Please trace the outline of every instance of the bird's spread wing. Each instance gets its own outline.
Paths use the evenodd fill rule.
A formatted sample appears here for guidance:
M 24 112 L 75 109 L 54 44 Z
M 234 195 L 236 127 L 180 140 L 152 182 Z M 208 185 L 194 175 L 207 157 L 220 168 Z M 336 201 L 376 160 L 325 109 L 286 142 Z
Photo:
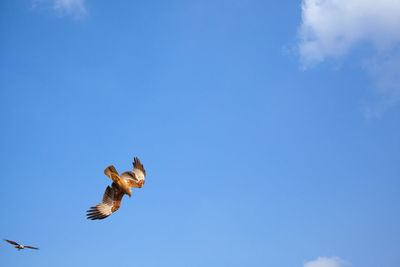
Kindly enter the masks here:
M 6 240 L 5 241 L 11 244 L 19 246 L 19 244 L 13 241 L 9 240 L 4 239 Z
M 124 180 L 127 185 L 131 187 L 141 188 L 143 185 L 143 180 L 139 181 L 136 177 L 136 175 L 134 172 L 128 171 L 123 173 L 122 173 L 120 177 Z
M 108 186 L 106 189 L 105 193 L 104 193 L 102 202 L 95 206 L 90 208 L 87 212 L 87 218 L 93 220 L 99 219 L 103 219 L 107 217 L 117 210 L 119 209 L 122 198 L 124 194 L 121 190 L 120 191 L 114 183 L 113 183 L 112 187 Z
M 37 250 L 39 248 L 28 246 L 24 246 L 24 248 L 36 249 Z
M 146 175 L 146 172 L 144 168 L 139 159 L 140 158 L 135 157 L 134 159 L 133 166 L 133 171 L 135 174 L 136 178 L 140 181 L 140 180 L 144 180 Z

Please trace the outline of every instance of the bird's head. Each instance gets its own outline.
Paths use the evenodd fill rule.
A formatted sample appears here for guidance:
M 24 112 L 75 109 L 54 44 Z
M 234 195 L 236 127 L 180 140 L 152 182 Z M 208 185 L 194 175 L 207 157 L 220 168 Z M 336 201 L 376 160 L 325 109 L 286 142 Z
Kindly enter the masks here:
M 144 180 L 145 179 L 141 180 L 138 182 L 139 186 L 139 188 L 142 188 L 144 184 Z

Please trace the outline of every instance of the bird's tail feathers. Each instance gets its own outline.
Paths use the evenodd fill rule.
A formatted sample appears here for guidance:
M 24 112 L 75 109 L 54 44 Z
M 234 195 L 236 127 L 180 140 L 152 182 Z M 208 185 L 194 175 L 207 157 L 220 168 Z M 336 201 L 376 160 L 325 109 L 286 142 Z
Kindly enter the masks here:
M 116 174 L 111 174 L 111 177 L 110 177 L 113 181 L 114 182 L 118 185 L 122 187 L 124 186 L 124 182 L 120 176 Z

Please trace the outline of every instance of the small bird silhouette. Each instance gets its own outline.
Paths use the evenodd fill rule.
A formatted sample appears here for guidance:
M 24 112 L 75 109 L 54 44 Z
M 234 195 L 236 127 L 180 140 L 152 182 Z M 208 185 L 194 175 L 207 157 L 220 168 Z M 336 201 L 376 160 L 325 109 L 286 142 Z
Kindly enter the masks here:
M 15 249 L 16 248 L 19 250 L 26 248 L 35 249 L 37 250 L 38 248 L 30 246 L 27 246 L 21 245 L 13 241 L 12 241 L 5 239 L 5 241 L 13 245 L 15 245 Z

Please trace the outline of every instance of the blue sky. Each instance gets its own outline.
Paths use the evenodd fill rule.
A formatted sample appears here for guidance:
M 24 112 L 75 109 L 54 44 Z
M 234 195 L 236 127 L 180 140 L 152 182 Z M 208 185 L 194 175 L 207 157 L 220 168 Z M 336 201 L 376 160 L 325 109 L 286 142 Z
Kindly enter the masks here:
M 397 31 L 396 1 L 386 0 L 379 4 L 369 1 L 362 5 L 364 12 L 355 13 L 362 0 L 354 0 L 352 7 L 341 1 L 113 1 L 66 0 L 18 1 L 5 0 L 0 3 L 0 89 L 1 152 L 0 237 L 39 247 L 39 251 L 17 251 L 4 241 L 0 246 L 0 265 L 5 266 L 175 266 L 301 266 L 307 267 L 376 266 L 396 267 L 400 265 L 400 164 L 400 117 L 398 68 L 400 64 L 399 39 L 392 34 Z M 132 198 L 124 197 L 120 210 L 103 221 L 90 221 L 85 218 L 85 211 L 100 201 L 109 180 L 102 172 L 111 163 L 121 172 L 130 168 L 134 156 L 139 156 L 147 171 L 146 183 L 143 188 L 134 190 Z M 366 31 L 370 17 L 377 22 L 375 32 Z M 347 28 L 333 21 L 345 21 Z

